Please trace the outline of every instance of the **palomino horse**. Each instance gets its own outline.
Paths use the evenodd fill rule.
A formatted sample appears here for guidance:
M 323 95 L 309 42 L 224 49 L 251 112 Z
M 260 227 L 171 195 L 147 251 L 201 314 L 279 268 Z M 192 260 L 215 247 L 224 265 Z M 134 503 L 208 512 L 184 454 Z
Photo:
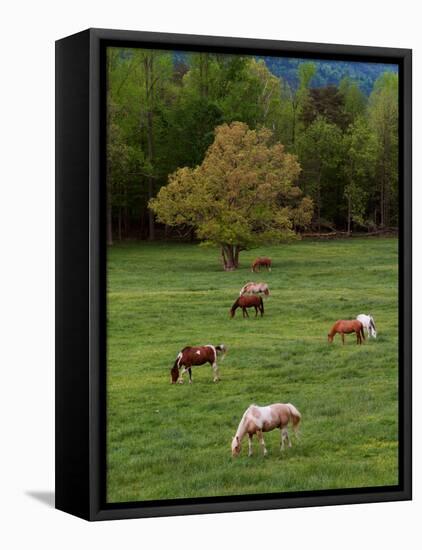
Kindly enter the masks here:
M 242 440 L 246 434 L 248 435 L 249 451 L 248 456 L 252 456 L 252 438 L 255 433 L 262 446 L 264 457 L 267 453 L 263 437 L 263 433 L 279 428 L 281 433 L 281 445 L 280 450 L 284 450 L 284 443 L 287 439 L 290 448 L 291 444 L 288 435 L 287 427 L 290 422 L 297 437 L 299 436 L 297 432 L 301 418 L 300 412 L 291 404 L 276 403 L 268 406 L 261 407 L 253 404 L 249 406 L 243 415 L 231 444 L 232 457 L 238 456 L 241 450 L 241 444 Z
M 357 344 L 362 344 L 362 341 L 366 339 L 363 330 L 363 326 L 361 322 L 357 320 L 339 320 L 334 323 L 328 335 L 328 340 L 330 343 L 333 342 L 334 337 L 337 333 L 341 334 L 343 346 L 345 342 L 344 334 L 349 334 L 355 332 L 357 339 Z
M 243 317 L 249 317 L 247 310 L 247 308 L 254 307 L 255 309 L 256 316 L 258 315 L 258 311 L 260 311 L 262 317 L 264 313 L 264 308 L 263 301 L 262 297 L 255 295 L 245 295 L 239 297 L 234 303 L 230 310 L 230 317 L 233 318 L 235 314 L 237 308 L 242 307 Z
M 192 383 L 192 376 L 191 367 L 210 363 L 214 373 L 214 382 L 219 381 L 219 372 L 217 364 L 217 358 L 220 353 L 226 354 L 226 347 L 222 344 L 217 346 L 209 345 L 194 347 L 189 346 L 182 349 L 177 356 L 176 360 L 171 370 L 171 383 L 175 384 L 176 382 L 183 383 L 183 375 L 187 370 L 189 374 L 189 383 Z
M 363 314 L 361 314 L 357 316 L 357 320 L 361 322 L 364 328 L 367 330 L 368 338 L 372 337 L 375 338 L 377 337 L 377 333 L 373 317 L 369 314 L 370 315 Z
M 265 257 L 257 257 L 253 262 L 251 266 L 251 271 L 256 273 L 256 269 L 257 267 L 259 272 L 261 267 L 261 266 L 266 267 L 268 271 L 272 271 L 271 270 L 272 261 L 271 258 Z
M 244 295 L 245 294 L 259 294 L 261 293 L 267 296 L 270 294 L 268 284 L 260 282 L 261 283 L 248 282 L 250 283 L 245 284 L 240 291 L 240 296 Z

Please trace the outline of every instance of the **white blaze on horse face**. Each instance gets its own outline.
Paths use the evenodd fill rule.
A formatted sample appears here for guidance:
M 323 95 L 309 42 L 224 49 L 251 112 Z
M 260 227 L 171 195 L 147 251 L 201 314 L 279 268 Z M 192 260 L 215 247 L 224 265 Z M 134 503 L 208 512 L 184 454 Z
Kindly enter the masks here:
M 238 437 L 236 436 L 234 436 L 231 446 L 232 456 L 237 456 L 240 452 L 240 442 Z
M 198 355 L 202 354 L 201 353 L 200 350 L 197 350 L 196 353 Z

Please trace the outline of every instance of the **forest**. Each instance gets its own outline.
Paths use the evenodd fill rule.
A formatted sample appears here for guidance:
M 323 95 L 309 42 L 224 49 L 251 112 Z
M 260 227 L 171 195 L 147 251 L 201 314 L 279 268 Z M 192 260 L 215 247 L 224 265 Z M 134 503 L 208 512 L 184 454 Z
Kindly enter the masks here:
M 235 226 L 247 235 L 238 249 L 247 249 L 265 241 L 274 242 L 302 233 L 349 235 L 390 230 L 398 227 L 398 67 L 372 64 L 283 59 L 209 53 L 172 52 L 161 50 L 109 48 L 107 56 L 107 244 L 127 239 L 172 239 L 201 240 L 221 244 L 222 234 L 229 243 Z M 238 197 L 242 194 L 241 187 L 251 190 L 251 196 L 262 199 L 252 215 L 254 223 L 247 225 L 245 212 L 238 213 L 236 201 L 227 196 L 227 208 L 219 213 L 219 235 L 210 220 L 204 223 L 204 211 L 218 205 L 217 194 L 213 204 L 207 202 L 211 180 L 215 191 L 229 189 L 236 176 Z M 195 184 L 201 198 L 202 211 L 186 197 L 187 189 Z M 276 222 L 267 228 L 269 217 Z M 172 185 L 173 194 L 165 190 Z

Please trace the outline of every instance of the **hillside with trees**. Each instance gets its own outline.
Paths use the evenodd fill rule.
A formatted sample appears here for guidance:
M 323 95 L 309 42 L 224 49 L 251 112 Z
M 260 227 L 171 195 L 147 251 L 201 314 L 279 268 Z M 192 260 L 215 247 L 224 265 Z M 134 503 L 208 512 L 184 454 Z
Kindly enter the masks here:
M 296 201 L 305 200 L 301 223 L 296 223 L 291 212 L 286 214 L 284 226 L 261 231 L 244 223 L 247 216 L 239 211 L 239 223 L 231 225 L 245 231 L 244 239 L 233 243 L 241 248 L 252 246 L 264 236 L 274 242 L 274 229 L 278 237 L 304 232 L 365 232 L 394 227 L 398 225 L 398 77 L 396 67 L 371 64 L 317 61 L 201 53 L 177 55 L 172 52 L 135 49 L 109 48 L 107 62 L 107 190 L 108 194 L 107 231 L 108 242 L 130 238 L 148 239 L 167 238 L 199 239 L 214 243 L 223 241 L 216 234 L 225 227 L 204 230 L 195 205 L 195 219 L 186 217 L 181 202 L 177 205 L 181 223 L 175 223 L 174 210 L 184 188 L 201 184 L 201 193 L 210 182 L 224 195 L 228 194 L 234 172 L 239 175 L 235 188 L 239 198 L 244 187 L 251 196 L 267 177 L 268 197 L 259 203 L 276 225 L 277 215 L 270 203 L 275 192 L 279 208 L 298 209 L 297 203 L 287 201 L 288 189 L 280 190 L 278 186 L 284 181 L 296 192 Z M 251 166 L 250 142 L 233 151 L 232 167 L 227 152 L 219 154 L 216 148 L 222 131 L 228 128 L 242 128 L 246 135 L 265 138 L 267 170 L 261 161 Z M 288 180 L 283 180 L 281 164 L 275 166 L 268 151 L 282 151 L 283 159 L 291 159 Z M 169 203 L 159 209 L 157 200 L 167 195 Z M 203 207 L 214 200 L 208 196 L 202 200 Z M 180 193 L 171 195 L 178 184 Z M 227 204 L 221 205 L 223 217 Z

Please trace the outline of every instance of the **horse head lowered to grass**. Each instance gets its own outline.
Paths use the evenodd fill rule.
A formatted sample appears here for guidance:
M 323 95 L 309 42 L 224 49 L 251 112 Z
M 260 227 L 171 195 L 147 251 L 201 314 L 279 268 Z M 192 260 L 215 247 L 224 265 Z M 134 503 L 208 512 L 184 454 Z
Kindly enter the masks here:
M 260 271 L 261 266 L 266 268 L 267 270 L 271 272 L 272 262 L 271 258 L 267 257 L 258 257 L 252 262 L 251 269 L 252 272 L 256 272 L 256 270 Z
M 356 332 L 357 344 L 361 344 L 365 339 L 362 322 L 355 320 L 339 320 L 334 323 L 328 335 L 328 342 L 332 343 L 334 338 L 337 333 L 341 334 L 343 344 L 345 343 L 345 339 L 344 335 Z
M 374 320 L 371 314 L 360 314 L 357 316 L 357 320 L 361 322 L 365 330 L 366 329 L 367 330 L 368 338 L 372 337 L 376 339 L 377 335 L 377 332 Z
M 171 384 L 183 383 L 183 375 L 187 370 L 189 374 L 189 383 L 192 383 L 192 374 L 191 367 L 210 363 L 214 373 L 214 382 L 219 381 L 219 372 L 217 364 L 217 358 L 220 353 L 224 356 L 227 350 L 224 344 L 215 346 L 209 345 L 192 347 L 188 346 L 182 349 L 177 356 L 174 364 L 170 372 L 171 374 Z
M 260 312 L 262 317 L 264 313 L 264 309 L 263 300 L 261 296 L 255 295 L 242 295 L 236 300 L 230 309 L 230 317 L 233 318 L 237 309 L 242 308 L 243 317 L 249 317 L 247 310 L 247 308 L 255 307 L 255 318 L 258 314 L 258 310 Z
M 247 433 L 248 437 L 249 451 L 248 456 L 252 456 L 252 443 L 253 435 L 256 435 L 262 447 L 264 456 L 268 453 L 264 443 L 263 433 L 279 428 L 281 437 L 280 444 L 281 450 L 284 450 L 284 442 L 287 441 L 290 448 L 291 446 L 287 429 L 288 424 L 291 424 L 297 437 L 301 415 L 294 405 L 290 404 L 276 403 L 262 407 L 253 404 L 249 406 L 243 415 L 231 444 L 232 456 L 237 457 L 240 453 L 242 440 Z

